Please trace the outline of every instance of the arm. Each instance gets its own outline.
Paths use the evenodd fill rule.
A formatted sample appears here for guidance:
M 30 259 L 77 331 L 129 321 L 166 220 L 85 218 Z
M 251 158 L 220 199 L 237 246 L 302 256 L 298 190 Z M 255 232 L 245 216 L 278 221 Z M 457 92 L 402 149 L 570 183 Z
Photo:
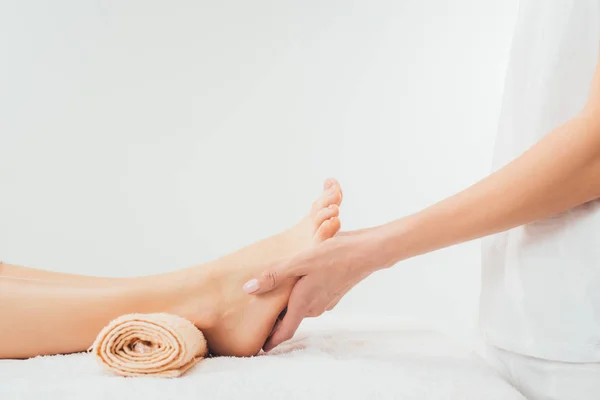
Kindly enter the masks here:
M 381 261 L 388 266 L 401 260 L 455 244 L 482 237 L 554 215 L 600 197 L 600 109 L 595 98 L 582 113 L 551 133 L 524 154 L 500 170 L 471 187 L 416 214 L 380 227 L 377 232 L 373 232 L 386 259 Z M 595 92 L 600 94 L 600 86 Z
M 260 294 L 272 290 L 288 277 L 300 277 L 290 296 L 287 313 L 265 345 L 265 351 L 292 337 L 304 316 L 317 316 L 330 309 L 358 282 L 377 270 L 392 266 L 398 262 L 418 255 L 502 231 L 559 213 L 600 197 L 600 67 L 597 67 L 588 102 L 580 114 L 548 135 L 525 153 L 503 168 L 469 188 L 418 213 L 375 228 L 348 235 L 340 235 L 288 261 L 274 266 L 257 279 L 259 289 L 253 293 Z

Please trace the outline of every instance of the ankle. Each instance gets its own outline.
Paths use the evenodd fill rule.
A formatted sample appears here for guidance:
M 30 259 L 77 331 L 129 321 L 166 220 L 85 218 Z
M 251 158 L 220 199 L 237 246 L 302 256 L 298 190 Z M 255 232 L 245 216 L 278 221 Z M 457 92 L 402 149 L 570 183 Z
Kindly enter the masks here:
M 200 329 L 209 329 L 215 326 L 218 320 L 219 312 L 218 289 L 214 284 L 217 281 L 211 268 L 200 268 L 194 267 L 174 272 L 168 276 L 167 283 L 173 299 L 165 312 L 176 314 L 189 320 Z

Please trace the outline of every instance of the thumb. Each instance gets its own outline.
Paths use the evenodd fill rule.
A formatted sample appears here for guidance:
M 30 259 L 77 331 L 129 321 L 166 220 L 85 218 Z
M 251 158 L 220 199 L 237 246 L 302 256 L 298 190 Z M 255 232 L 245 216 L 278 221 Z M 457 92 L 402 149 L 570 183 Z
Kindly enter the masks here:
M 277 288 L 283 282 L 287 279 L 296 276 L 295 269 L 291 264 L 286 262 L 278 265 L 273 268 L 265 270 L 261 275 L 246 282 L 243 286 L 244 291 L 249 294 L 261 294 L 269 292 Z

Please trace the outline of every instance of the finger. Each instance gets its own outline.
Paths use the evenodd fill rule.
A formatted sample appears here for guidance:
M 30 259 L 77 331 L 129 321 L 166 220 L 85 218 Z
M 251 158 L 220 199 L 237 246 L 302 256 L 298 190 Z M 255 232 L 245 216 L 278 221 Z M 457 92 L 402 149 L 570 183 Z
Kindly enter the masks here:
M 303 319 L 303 315 L 300 313 L 292 313 L 287 316 L 281 321 L 279 323 L 277 327 L 264 345 L 263 350 L 267 352 L 278 346 L 284 342 L 292 338 L 299 326 Z
M 350 291 L 351 287 L 347 287 L 349 288 L 344 289 L 341 293 L 334 297 L 333 300 L 329 303 L 325 309 L 326 311 L 330 311 L 334 309 L 344 296 Z
M 325 306 L 314 306 L 307 314 L 306 316 L 311 318 L 315 318 L 320 316 L 326 311 Z
M 328 306 L 324 309 L 327 311 L 330 311 L 334 309 L 337 305 L 341 299 L 342 297 L 343 296 L 339 296 L 335 298 L 327 305 Z
M 243 286 L 244 291 L 249 294 L 262 294 L 274 290 L 284 281 L 289 278 L 297 276 L 300 269 L 297 265 L 301 265 L 301 260 L 293 260 L 290 262 L 283 262 L 272 268 L 264 271 L 261 275 L 246 282 Z
M 292 276 L 288 270 L 280 269 L 274 269 L 272 270 L 268 270 L 262 273 L 260 277 L 251 279 L 243 285 L 243 289 L 246 293 L 258 295 L 269 292 L 277 288 L 283 281 Z
M 303 319 L 305 315 L 304 304 L 307 304 L 301 300 L 303 294 L 303 290 L 296 290 L 295 286 L 291 294 L 286 314 L 275 329 L 263 347 L 264 352 L 268 352 L 282 343 L 292 338 Z
M 281 322 L 282 321 L 278 319 L 274 325 L 269 335 L 269 337 L 276 331 L 279 326 Z

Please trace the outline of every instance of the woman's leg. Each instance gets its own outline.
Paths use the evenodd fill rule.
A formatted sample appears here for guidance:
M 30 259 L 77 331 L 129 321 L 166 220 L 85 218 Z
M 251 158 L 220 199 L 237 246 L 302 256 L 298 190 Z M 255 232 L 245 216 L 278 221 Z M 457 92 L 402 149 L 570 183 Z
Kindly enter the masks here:
M 87 349 L 103 326 L 120 315 L 133 312 L 167 312 L 180 315 L 190 320 L 204 332 L 212 352 L 219 354 L 245 356 L 256 354 L 264 343 L 281 311 L 285 306 L 294 281 L 265 296 L 248 296 L 240 289 L 244 282 L 262 271 L 275 260 L 290 256 L 331 237 L 340 229 L 337 205 L 341 200 L 341 192 L 336 182 L 332 192 L 323 194 L 315 203 L 309 215 L 294 227 L 285 232 L 212 262 L 166 274 L 136 278 L 84 278 L 62 281 L 18 278 L 14 276 L 0 276 L 0 358 L 24 358 L 39 355 L 76 352 Z
M 110 281 L 118 278 L 100 277 L 57 272 L 39 269 L 8 264 L 0 261 L 0 277 L 8 277 L 24 279 L 31 279 L 49 281 L 74 282 L 96 282 L 100 280 Z
M 0 277 L 0 358 L 27 358 L 33 356 L 84 351 L 92 344 L 93 340 L 103 326 L 120 315 L 135 312 L 145 313 L 158 312 L 173 312 L 182 300 L 178 295 L 177 281 L 175 276 L 157 282 L 143 277 L 139 281 L 129 280 L 110 282 L 70 282 L 48 281 L 6 277 Z M 202 296 L 200 300 L 204 302 L 210 311 L 210 296 Z M 197 322 L 204 326 L 204 316 L 199 312 L 196 316 Z

